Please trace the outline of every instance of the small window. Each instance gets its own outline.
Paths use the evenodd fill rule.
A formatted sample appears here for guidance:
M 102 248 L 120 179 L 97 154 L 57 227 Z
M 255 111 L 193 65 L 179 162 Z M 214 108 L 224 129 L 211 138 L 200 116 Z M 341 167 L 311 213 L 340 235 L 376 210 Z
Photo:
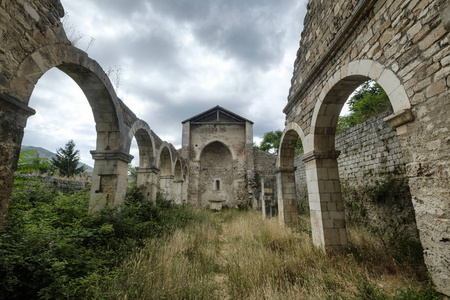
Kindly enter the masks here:
M 220 189 L 220 181 L 218 180 L 216 180 L 215 184 L 215 188 L 218 192 Z

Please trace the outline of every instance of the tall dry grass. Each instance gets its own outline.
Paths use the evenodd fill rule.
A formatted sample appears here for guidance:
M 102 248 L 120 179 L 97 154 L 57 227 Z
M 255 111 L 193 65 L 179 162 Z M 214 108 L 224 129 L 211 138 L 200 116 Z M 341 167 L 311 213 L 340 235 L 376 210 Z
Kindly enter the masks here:
M 280 225 L 277 219 L 265 220 L 258 214 L 251 212 L 241 212 L 229 210 L 218 213 L 210 213 L 207 221 L 176 232 L 173 236 L 163 239 L 150 241 L 148 246 L 127 263 L 111 289 L 119 291 L 116 298 L 125 299 L 410 299 L 409 295 L 417 295 L 417 291 L 426 289 L 426 284 L 421 282 L 416 269 L 399 263 L 392 258 L 383 239 L 363 229 L 353 228 L 349 229 L 350 247 L 348 253 L 329 256 L 313 246 L 309 233 L 309 219 L 301 218 L 301 230 L 294 232 Z M 434 299 L 427 296 L 414 299 Z

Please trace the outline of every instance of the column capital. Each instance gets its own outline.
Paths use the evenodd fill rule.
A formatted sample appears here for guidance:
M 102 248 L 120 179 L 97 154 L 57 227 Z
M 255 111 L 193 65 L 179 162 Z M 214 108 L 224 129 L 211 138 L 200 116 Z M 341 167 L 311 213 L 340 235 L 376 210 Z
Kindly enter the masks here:
M 134 157 L 134 156 L 131 155 L 120 150 L 104 150 L 100 151 L 92 150 L 90 152 L 94 160 L 119 160 L 123 161 L 127 163 L 130 163 Z
M 35 114 L 36 112 L 35 110 L 31 108 L 26 104 L 14 97 L 3 93 L 0 93 L 0 99 L 4 101 L 9 106 L 15 108 L 13 109 L 26 117 L 28 117 Z
M 399 127 L 405 124 L 414 120 L 414 117 L 411 111 L 411 109 L 405 109 L 401 111 L 388 116 L 383 119 L 383 121 L 395 128 Z
M 298 167 L 293 166 L 291 167 L 279 167 L 276 171 L 276 173 L 287 172 L 295 172 L 297 168 Z
M 310 152 L 304 154 L 302 158 L 302 161 L 306 163 L 307 162 L 314 160 L 321 159 L 335 159 L 339 157 L 340 153 L 341 152 L 337 150 L 321 151 L 314 150 Z
M 155 167 L 145 168 L 138 167 L 136 168 L 138 173 L 151 173 L 158 174 L 160 171 L 161 170 Z

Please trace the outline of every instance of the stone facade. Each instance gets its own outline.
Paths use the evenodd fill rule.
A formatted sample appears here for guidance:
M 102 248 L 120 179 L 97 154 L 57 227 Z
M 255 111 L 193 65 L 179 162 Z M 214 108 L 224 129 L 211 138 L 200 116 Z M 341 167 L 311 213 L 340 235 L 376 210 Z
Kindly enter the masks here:
M 293 157 L 293 140 L 301 137 L 305 150 L 306 172 L 314 243 L 324 249 L 342 249 L 347 243 L 337 160 L 339 153 L 335 144 L 335 129 L 340 110 L 348 97 L 361 83 L 369 79 L 376 81 L 387 92 L 393 108 L 393 114 L 384 119 L 397 131 L 411 191 L 416 218 L 427 267 L 439 292 L 450 296 L 450 246 L 449 229 L 450 219 L 449 182 L 450 166 L 448 154 L 450 150 L 449 134 L 450 120 L 447 114 L 450 109 L 450 79 L 449 6 L 447 0 L 430 0 L 426 1 L 410 0 L 346 0 L 332 1 L 310 0 L 296 61 L 287 105 L 284 110 L 286 114 L 286 127 L 281 145 L 278 166 L 280 170 L 278 178 L 280 184 L 279 195 L 280 211 L 284 211 L 282 220 L 289 225 L 293 219 L 292 194 L 296 189 L 292 187 Z
M 182 147 L 181 152 L 184 159 L 188 162 L 190 171 L 188 193 L 188 202 L 205 207 L 219 208 L 223 206 L 234 207 L 248 204 L 252 191 L 248 179 L 254 176 L 253 145 L 253 122 L 235 114 L 219 106 L 217 106 L 182 122 L 183 126 Z

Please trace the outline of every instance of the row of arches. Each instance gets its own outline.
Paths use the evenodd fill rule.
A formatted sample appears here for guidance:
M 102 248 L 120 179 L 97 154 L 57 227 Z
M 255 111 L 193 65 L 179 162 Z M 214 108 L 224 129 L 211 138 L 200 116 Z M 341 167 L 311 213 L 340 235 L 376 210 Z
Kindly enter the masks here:
M 340 250 L 347 247 L 347 237 L 345 225 L 345 218 L 337 160 L 339 153 L 335 147 L 335 138 L 336 128 L 340 112 L 345 102 L 356 88 L 366 81 L 371 79 L 377 82 L 386 92 L 392 104 L 394 114 L 385 120 L 397 128 L 413 120 L 411 112 L 411 106 L 404 89 L 399 80 L 393 72 L 375 61 L 369 60 L 357 60 L 339 68 L 329 77 L 328 81 L 316 102 L 312 115 L 312 119 L 309 127 L 301 127 L 299 123 L 293 122 L 288 123 L 281 138 L 279 154 L 277 164 L 279 171 L 277 180 L 280 187 L 278 196 L 279 216 L 282 222 L 291 227 L 296 227 L 298 222 L 296 192 L 295 169 L 294 165 L 295 149 L 296 141 L 301 138 L 305 153 L 303 157 L 306 167 L 307 185 L 312 227 L 312 236 L 314 244 L 324 249 L 335 250 Z
M 139 153 L 138 184 L 143 185 L 146 195 L 151 199 L 155 199 L 158 191 L 163 192 L 167 198 L 179 203 L 186 199 L 187 187 L 188 167 L 172 145 L 162 141 L 150 128 L 146 122 L 137 118 L 117 96 L 108 77 L 101 67 L 84 52 L 68 44 L 60 43 L 42 47 L 26 57 L 20 64 L 14 76 L 7 86 L 2 86 L 0 97 L 0 112 L 9 117 L 2 120 L 0 131 L 3 148 L 12 150 L 3 153 L 0 167 L 2 172 L 1 191 L 0 195 L 1 211 L 0 225 L 2 224 L 7 212 L 14 174 L 28 117 L 36 113 L 28 105 L 35 86 L 40 78 L 50 69 L 57 68 L 73 79 L 82 90 L 91 108 L 95 120 L 96 140 L 95 150 L 91 151 L 94 164 L 90 202 L 90 211 L 94 212 L 107 205 L 121 204 L 125 196 L 127 183 L 128 165 L 134 157 L 130 153 L 131 143 L 134 137 L 138 145 Z

